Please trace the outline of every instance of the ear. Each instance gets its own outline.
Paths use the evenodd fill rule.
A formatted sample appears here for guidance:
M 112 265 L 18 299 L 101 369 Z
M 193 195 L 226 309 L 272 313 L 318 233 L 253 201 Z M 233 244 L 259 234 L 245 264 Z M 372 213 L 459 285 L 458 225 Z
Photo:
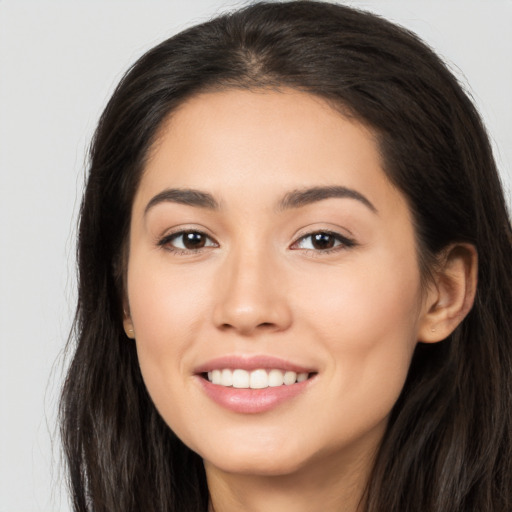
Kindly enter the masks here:
M 126 334 L 128 338 L 133 339 L 135 338 L 135 335 L 134 328 L 128 308 L 125 306 L 123 310 L 124 315 L 123 318 L 123 326 Z
M 473 306 L 477 284 L 478 258 L 476 248 L 470 244 L 463 243 L 459 244 L 452 244 L 441 252 L 437 267 L 434 271 L 433 280 L 430 284 L 424 304 L 424 308 L 420 322 L 418 336 L 418 341 L 426 343 L 433 343 L 441 341 L 450 335 L 465 317 Z

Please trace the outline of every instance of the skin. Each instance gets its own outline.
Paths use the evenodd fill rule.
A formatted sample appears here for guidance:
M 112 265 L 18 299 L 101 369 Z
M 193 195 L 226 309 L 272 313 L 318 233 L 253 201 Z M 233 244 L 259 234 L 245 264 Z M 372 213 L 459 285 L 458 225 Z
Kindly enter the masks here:
M 426 290 L 422 288 L 411 215 L 403 195 L 387 180 L 372 132 L 354 120 L 349 120 L 314 96 L 294 91 L 251 91 L 231 90 L 194 96 L 167 120 L 152 151 L 134 200 L 129 245 L 125 330 L 136 342 L 141 371 L 150 394 L 161 415 L 183 442 L 203 457 L 214 511 L 356 511 L 390 412 L 404 384 L 416 342 L 435 342 L 447 337 L 471 307 L 476 283 L 476 253 L 468 246 L 449 247 L 435 281 Z M 272 355 L 316 370 L 316 375 L 301 394 L 268 411 L 254 414 L 233 413 L 206 396 L 193 369 L 211 359 L 227 355 Z M 278 207 L 291 191 L 328 186 L 346 187 L 362 195 L 372 206 L 352 197 L 332 197 L 293 207 Z M 210 194 L 218 204 L 218 209 L 163 200 L 147 208 L 153 198 L 169 188 L 198 190 Z M 197 250 L 184 248 L 182 238 L 168 235 L 182 231 L 205 232 L 204 247 Z M 308 235 L 320 232 L 336 232 L 334 250 L 318 249 Z

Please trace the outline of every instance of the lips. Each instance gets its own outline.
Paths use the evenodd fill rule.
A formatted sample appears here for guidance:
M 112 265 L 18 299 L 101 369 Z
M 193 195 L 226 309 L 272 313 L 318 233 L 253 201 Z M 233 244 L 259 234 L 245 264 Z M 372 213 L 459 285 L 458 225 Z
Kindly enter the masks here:
M 292 371 L 298 373 L 311 373 L 316 372 L 314 368 L 309 367 L 294 363 L 290 361 L 273 356 L 261 355 L 240 356 L 238 355 L 230 355 L 212 359 L 205 363 L 198 366 L 194 369 L 194 373 L 198 374 L 203 373 L 207 373 L 214 370 L 231 369 L 242 369 L 247 371 L 251 371 L 259 369 L 279 369 L 283 371 Z
M 207 396 L 219 405 L 237 413 L 258 413 L 268 411 L 306 391 L 317 373 L 314 369 L 270 356 L 228 356 L 208 361 L 194 369 L 203 390 Z

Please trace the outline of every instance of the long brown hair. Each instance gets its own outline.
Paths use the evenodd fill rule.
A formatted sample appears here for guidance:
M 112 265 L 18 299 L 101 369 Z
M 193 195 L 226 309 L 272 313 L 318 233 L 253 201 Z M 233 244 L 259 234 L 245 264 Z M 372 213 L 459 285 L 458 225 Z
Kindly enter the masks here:
M 478 290 L 472 311 L 449 338 L 435 345 L 418 344 L 404 389 L 394 408 L 365 495 L 365 512 L 510 512 L 512 508 L 512 232 L 504 198 L 486 132 L 473 105 L 441 60 L 415 35 L 372 14 L 330 3 L 300 1 L 281 3 L 259 3 L 186 30 L 153 48 L 130 69 L 115 91 L 102 116 L 91 147 L 89 175 L 81 209 L 78 246 L 79 299 L 70 349 L 74 352 L 61 399 L 62 436 L 69 469 L 69 478 L 75 512 L 155 511 L 206 512 L 208 492 L 201 458 L 181 443 L 158 414 L 144 386 L 133 344 L 128 342 L 122 327 L 124 249 L 129 226 L 132 202 L 148 151 L 163 120 L 189 96 L 208 89 L 275 87 L 286 86 L 316 94 L 372 128 L 377 137 L 386 174 L 407 199 L 414 218 L 420 263 L 427 274 L 437 252 L 453 241 L 473 244 L 479 252 Z

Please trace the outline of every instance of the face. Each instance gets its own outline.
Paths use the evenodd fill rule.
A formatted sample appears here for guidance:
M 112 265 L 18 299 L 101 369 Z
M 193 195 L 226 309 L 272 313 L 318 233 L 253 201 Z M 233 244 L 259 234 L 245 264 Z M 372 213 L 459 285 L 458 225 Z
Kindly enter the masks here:
M 203 457 L 207 466 L 235 473 L 284 475 L 315 465 L 371 454 L 380 441 L 389 414 L 403 386 L 424 313 L 413 225 L 406 201 L 385 176 L 372 132 L 311 95 L 287 90 L 279 92 L 229 90 L 196 96 L 178 109 L 166 123 L 152 151 L 134 201 L 131 224 L 127 278 L 128 315 L 124 327 L 133 329 L 142 374 L 149 392 L 162 417 L 183 442 Z

